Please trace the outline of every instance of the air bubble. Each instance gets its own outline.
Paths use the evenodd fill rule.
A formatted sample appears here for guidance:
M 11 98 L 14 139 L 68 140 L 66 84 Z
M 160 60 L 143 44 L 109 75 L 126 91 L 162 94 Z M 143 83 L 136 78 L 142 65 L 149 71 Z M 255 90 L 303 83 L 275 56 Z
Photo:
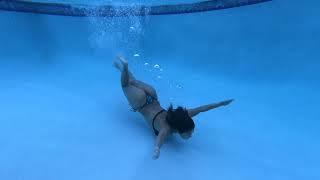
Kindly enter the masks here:
M 160 68 L 160 65 L 156 64 L 155 66 L 154 64 L 154 68 Z

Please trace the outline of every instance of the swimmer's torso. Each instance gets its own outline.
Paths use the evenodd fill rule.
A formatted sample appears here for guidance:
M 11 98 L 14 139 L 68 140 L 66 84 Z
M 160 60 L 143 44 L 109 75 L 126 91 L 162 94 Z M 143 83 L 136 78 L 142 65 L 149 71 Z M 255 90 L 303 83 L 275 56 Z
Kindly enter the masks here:
M 156 114 L 163 109 L 158 101 L 159 100 L 153 99 L 152 103 L 145 105 L 145 104 L 147 100 L 147 94 L 141 89 L 134 86 L 126 86 L 128 87 L 123 87 L 123 91 L 130 105 L 133 109 L 137 109 L 137 111 L 141 113 L 148 124 L 152 129 L 152 123 L 153 119 Z M 155 127 L 158 131 L 160 128 L 160 122 L 166 119 L 165 118 L 166 112 L 159 114 L 154 124 Z M 143 106 L 143 108 L 139 108 Z

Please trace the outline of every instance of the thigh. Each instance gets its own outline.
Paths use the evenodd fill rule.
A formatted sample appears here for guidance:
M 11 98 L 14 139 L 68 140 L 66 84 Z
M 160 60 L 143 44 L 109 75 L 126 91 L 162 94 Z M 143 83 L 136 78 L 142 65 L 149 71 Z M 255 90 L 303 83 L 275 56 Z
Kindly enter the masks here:
M 156 99 L 157 99 L 157 93 L 155 89 L 150 85 L 144 82 L 137 80 L 133 80 L 132 82 L 131 80 L 131 85 L 132 85 L 139 88 L 143 90 L 150 95 Z
M 137 108 L 142 106 L 146 101 L 146 95 L 144 91 L 143 90 L 132 85 L 130 85 L 122 88 L 125 95 L 129 103 L 133 108 Z

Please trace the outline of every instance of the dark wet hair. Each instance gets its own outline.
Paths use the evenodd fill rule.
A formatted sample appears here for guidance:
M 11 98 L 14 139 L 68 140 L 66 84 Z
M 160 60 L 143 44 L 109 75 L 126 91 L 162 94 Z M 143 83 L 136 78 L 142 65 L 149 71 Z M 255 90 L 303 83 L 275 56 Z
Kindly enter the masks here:
M 166 120 L 170 127 L 178 131 L 180 134 L 183 133 L 193 130 L 195 127 L 195 125 L 193 119 L 189 116 L 188 111 L 184 108 L 180 106 L 179 106 L 175 109 L 173 109 L 172 105 L 170 105 L 167 111 L 167 113 Z

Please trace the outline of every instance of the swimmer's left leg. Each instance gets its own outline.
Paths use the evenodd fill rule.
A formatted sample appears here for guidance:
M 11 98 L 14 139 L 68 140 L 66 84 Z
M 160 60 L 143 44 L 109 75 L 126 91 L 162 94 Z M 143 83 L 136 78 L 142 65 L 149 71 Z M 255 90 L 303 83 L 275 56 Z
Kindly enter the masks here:
M 157 100 L 158 98 L 156 90 L 150 85 L 141 81 L 137 80 L 133 80 L 135 81 L 131 81 L 131 85 L 132 85 L 143 90 L 149 95 L 153 97 L 153 98 Z
M 131 81 L 135 80 L 135 79 L 133 75 L 129 70 L 128 67 L 128 62 L 122 57 L 119 56 L 117 57 L 119 61 L 115 61 L 114 64 L 114 65 L 117 69 L 121 71 L 121 83 L 122 87 L 127 87 L 129 85 Z M 121 66 L 120 64 L 121 61 Z
M 114 66 L 119 70 L 121 71 L 121 83 L 123 87 L 128 87 L 126 86 L 130 85 L 134 86 L 144 91 L 155 99 L 158 99 L 156 91 L 152 86 L 148 84 L 141 81 L 135 79 L 135 78 L 128 68 L 128 62 L 123 57 L 119 56 L 117 56 L 118 59 L 119 60 L 114 62 Z

